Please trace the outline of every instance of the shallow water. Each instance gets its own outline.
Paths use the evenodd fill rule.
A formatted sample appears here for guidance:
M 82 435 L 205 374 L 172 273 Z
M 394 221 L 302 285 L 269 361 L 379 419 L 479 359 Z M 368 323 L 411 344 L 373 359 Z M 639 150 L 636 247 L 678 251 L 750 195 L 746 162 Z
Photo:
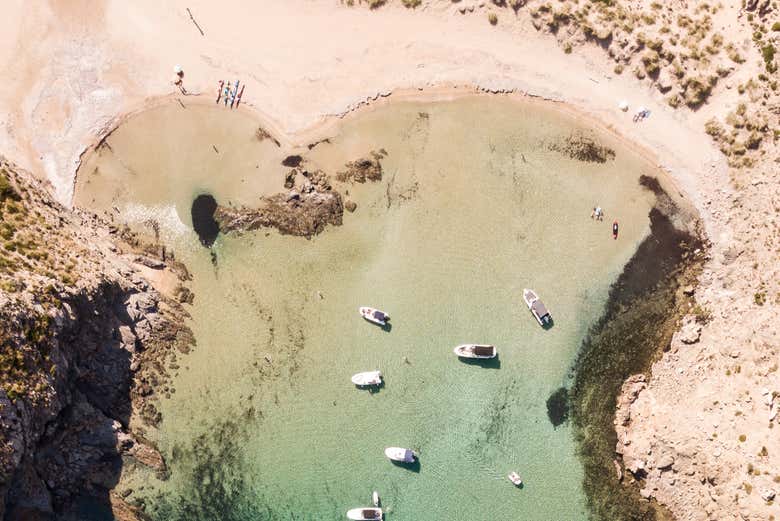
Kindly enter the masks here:
M 222 203 L 252 204 L 262 194 L 280 191 L 286 169 L 279 164 L 288 151 L 254 137 L 257 123 L 251 115 L 207 107 L 168 105 L 133 117 L 107 139 L 109 145 L 88 159 L 80 171 L 75 203 L 112 214 L 114 219 L 140 226 L 149 218 L 159 222 L 161 236 L 193 273 L 195 351 L 183 358 L 174 380 L 175 394 L 161 403 L 164 422 L 156 438 L 172 472 L 164 483 L 139 470 L 125 472 L 120 488 L 133 488 L 130 499 L 141 498 L 156 519 L 342 519 L 346 509 L 370 503 L 371 490 L 378 490 L 390 519 L 586 519 L 582 474 L 568 423 L 553 429 L 544 403 L 553 391 L 568 382 L 568 373 L 587 328 L 602 314 L 609 286 L 647 232 L 653 195 L 639 186 L 638 177 L 655 171 L 607 135 L 595 135 L 616 150 L 616 159 L 600 165 L 577 162 L 548 151 L 544 141 L 565 137 L 580 124 L 546 106 L 478 97 L 438 103 L 395 103 L 345 119 L 330 140 L 305 153 L 308 167 L 332 173 L 372 150 L 387 149 L 381 183 L 339 187 L 359 204 L 356 212 L 311 240 L 262 231 L 216 239 L 217 266 L 191 229 L 190 204 L 198 194 L 211 193 Z M 465 364 L 453 356 L 451 347 L 464 342 L 494 343 L 499 350 L 499 363 L 488 366 Z M 555 327 L 545 332 L 533 319 L 520 298 L 524 286 L 536 289 L 555 317 Z M 383 457 L 384 446 L 415 447 L 422 457 L 418 472 L 394 466 Z M 353 372 L 382 369 L 387 384 L 374 394 L 356 389 L 349 380 Z M 388 332 L 362 321 L 356 310 L 361 305 L 377 306 L 391 314 L 393 328 Z M 526 486 L 518 491 L 504 477 L 513 469 L 522 474 Z M 607 210 L 603 223 L 588 218 L 595 203 Z M 621 224 L 619 241 L 612 240 L 610 222 L 617 217 Z

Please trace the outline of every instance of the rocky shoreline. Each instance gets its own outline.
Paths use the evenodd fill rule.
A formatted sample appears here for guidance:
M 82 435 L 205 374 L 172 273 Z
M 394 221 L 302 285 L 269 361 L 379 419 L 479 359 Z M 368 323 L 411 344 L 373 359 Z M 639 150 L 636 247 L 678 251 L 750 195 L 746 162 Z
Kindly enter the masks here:
M 647 501 L 647 495 L 640 492 L 646 473 L 623 462 L 614 425 L 622 422 L 620 412 L 616 420 L 615 411 L 625 397 L 621 392 L 623 382 L 630 376 L 649 372 L 651 365 L 669 345 L 672 337 L 692 302 L 692 286 L 701 270 L 705 257 L 704 245 L 698 223 L 689 221 L 687 226 L 680 226 L 679 221 L 689 219 L 680 215 L 679 209 L 654 178 L 643 176 L 640 182 L 656 194 L 656 206 L 650 211 L 651 233 L 642 243 L 610 290 L 607 306 L 600 320 L 592 327 L 584 341 L 574 367 L 574 381 L 569 393 L 570 413 L 578 446 L 578 452 L 585 468 L 584 487 L 591 512 L 597 520 L 666 520 L 674 518 L 661 505 Z
M 125 464 L 151 467 L 162 479 L 167 475 L 166 462 L 145 434 L 162 420 L 156 404 L 158 393 L 171 392 L 166 368 L 189 349 L 194 339 L 186 325 L 187 312 L 177 300 L 160 293 L 140 273 L 141 267 L 169 273 L 183 282 L 187 272 L 161 249 L 143 245 L 128 232 L 116 229 L 87 212 L 67 210 L 52 200 L 43 184 L 4 159 L 0 159 L 1 209 L 4 242 L 0 254 L 0 488 L 0 516 L 9 519 L 77 519 L 83 505 L 128 519 L 140 518 L 141 513 L 111 492 Z

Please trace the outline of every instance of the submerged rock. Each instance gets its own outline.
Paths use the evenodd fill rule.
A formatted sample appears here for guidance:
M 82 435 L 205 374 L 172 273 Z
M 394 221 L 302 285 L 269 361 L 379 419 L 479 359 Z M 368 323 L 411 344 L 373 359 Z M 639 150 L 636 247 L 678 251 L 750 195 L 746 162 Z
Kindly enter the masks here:
M 328 224 L 341 226 L 344 209 L 341 194 L 335 191 L 322 191 L 313 189 L 304 193 L 293 192 L 262 198 L 259 207 L 253 209 L 244 207 L 238 208 L 218 207 L 214 215 L 221 229 L 226 232 L 254 230 L 263 227 L 273 227 L 283 234 L 311 237 L 323 231 Z
M 337 180 L 343 182 L 351 182 L 364 183 L 367 181 L 378 181 L 382 179 L 382 167 L 380 160 L 385 157 L 387 153 L 383 149 L 378 152 L 372 152 L 371 157 L 363 158 L 345 164 L 346 170 L 336 173 Z
M 192 204 L 191 211 L 191 215 L 194 229 L 203 245 L 207 247 L 211 247 L 215 241 L 218 235 L 220 230 L 218 222 L 215 220 L 214 215 L 218 205 L 214 197 L 209 194 L 201 194 L 195 198 Z
M 550 395 L 546 402 L 548 417 L 555 428 L 566 422 L 569 414 L 569 395 L 568 390 L 564 387 L 560 387 Z
M 285 157 L 282 163 L 283 166 L 296 168 L 296 167 L 300 166 L 303 160 L 303 157 L 299 155 L 290 155 Z
M 598 143 L 592 138 L 579 133 L 574 133 L 559 141 L 548 144 L 548 149 L 565 155 L 573 159 L 586 162 L 591 162 L 604 163 L 608 160 L 614 160 L 615 154 L 614 150 Z

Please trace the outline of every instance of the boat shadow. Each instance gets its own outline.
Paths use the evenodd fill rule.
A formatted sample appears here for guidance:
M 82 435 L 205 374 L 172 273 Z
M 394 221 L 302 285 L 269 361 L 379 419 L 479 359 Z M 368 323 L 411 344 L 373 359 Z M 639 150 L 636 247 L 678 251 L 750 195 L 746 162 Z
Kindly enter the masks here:
M 501 362 L 497 354 L 496 357 L 489 359 L 461 358 L 459 357 L 460 362 L 468 365 L 472 365 L 477 366 L 488 369 L 500 369 L 501 365 Z
M 554 319 L 550 318 L 549 321 L 543 324 L 542 327 L 545 330 L 549 330 L 553 328 L 554 326 Z
M 414 473 L 420 473 L 421 466 L 419 458 L 414 461 L 415 462 L 409 463 L 401 462 L 393 460 L 389 461 L 395 466 L 407 470 Z
M 389 333 L 391 331 L 393 326 L 392 325 L 390 322 L 387 322 L 386 324 L 382 326 L 378 326 L 379 328 L 385 332 Z

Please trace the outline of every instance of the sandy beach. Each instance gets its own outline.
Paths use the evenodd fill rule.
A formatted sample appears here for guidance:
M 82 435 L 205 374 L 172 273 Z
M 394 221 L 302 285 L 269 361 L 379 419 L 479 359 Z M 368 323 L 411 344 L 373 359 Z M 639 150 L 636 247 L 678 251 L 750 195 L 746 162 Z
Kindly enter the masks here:
M 84 0 L 29 2 L 9 0 L 0 23 L 0 63 L 8 79 L 0 85 L 0 150 L 25 168 L 45 176 L 57 200 L 70 206 L 81 155 L 126 116 L 174 96 L 184 103 L 213 103 L 220 80 L 240 80 L 245 86 L 241 110 L 253 111 L 267 129 L 291 146 L 302 146 L 327 133 L 334 119 L 390 98 L 446 99 L 463 92 L 535 97 L 555 101 L 563 109 L 610 130 L 651 156 L 667 172 L 683 196 L 699 210 L 711 246 L 699 287 L 693 289 L 698 304 L 644 382 L 639 376 L 625 385 L 616 424 L 626 479 L 643 478 L 643 496 L 655 498 L 681 520 L 770 519 L 780 513 L 772 498 L 780 491 L 776 440 L 780 387 L 778 368 L 778 204 L 776 140 L 763 146 L 769 153 L 735 174 L 704 126 L 713 117 L 723 119 L 740 104 L 735 81 L 727 77 L 699 109 L 673 108 L 654 84 L 631 74 L 615 74 L 614 65 L 599 45 L 584 42 L 569 53 L 556 35 L 535 28 L 527 7 L 514 11 L 484 2 L 426 2 L 414 11 L 392 2 L 374 11 L 364 6 L 347 7 L 337 0 L 298 0 L 249 2 L 227 10 L 221 4 L 199 0 L 166 2 L 109 0 L 99 5 Z M 750 32 L 737 5 L 729 5 L 715 17 L 737 40 L 749 42 Z M 739 79 L 758 74 L 763 64 L 757 56 L 735 72 Z M 650 110 L 649 118 L 635 123 L 631 117 L 639 106 Z M 183 67 L 182 92 L 174 83 L 174 65 Z M 493 27 L 485 14 L 492 9 L 500 15 Z M 617 105 L 625 99 L 631 107 L 624 113 Z M 778 108 L 770 101 L 766 114 Z

